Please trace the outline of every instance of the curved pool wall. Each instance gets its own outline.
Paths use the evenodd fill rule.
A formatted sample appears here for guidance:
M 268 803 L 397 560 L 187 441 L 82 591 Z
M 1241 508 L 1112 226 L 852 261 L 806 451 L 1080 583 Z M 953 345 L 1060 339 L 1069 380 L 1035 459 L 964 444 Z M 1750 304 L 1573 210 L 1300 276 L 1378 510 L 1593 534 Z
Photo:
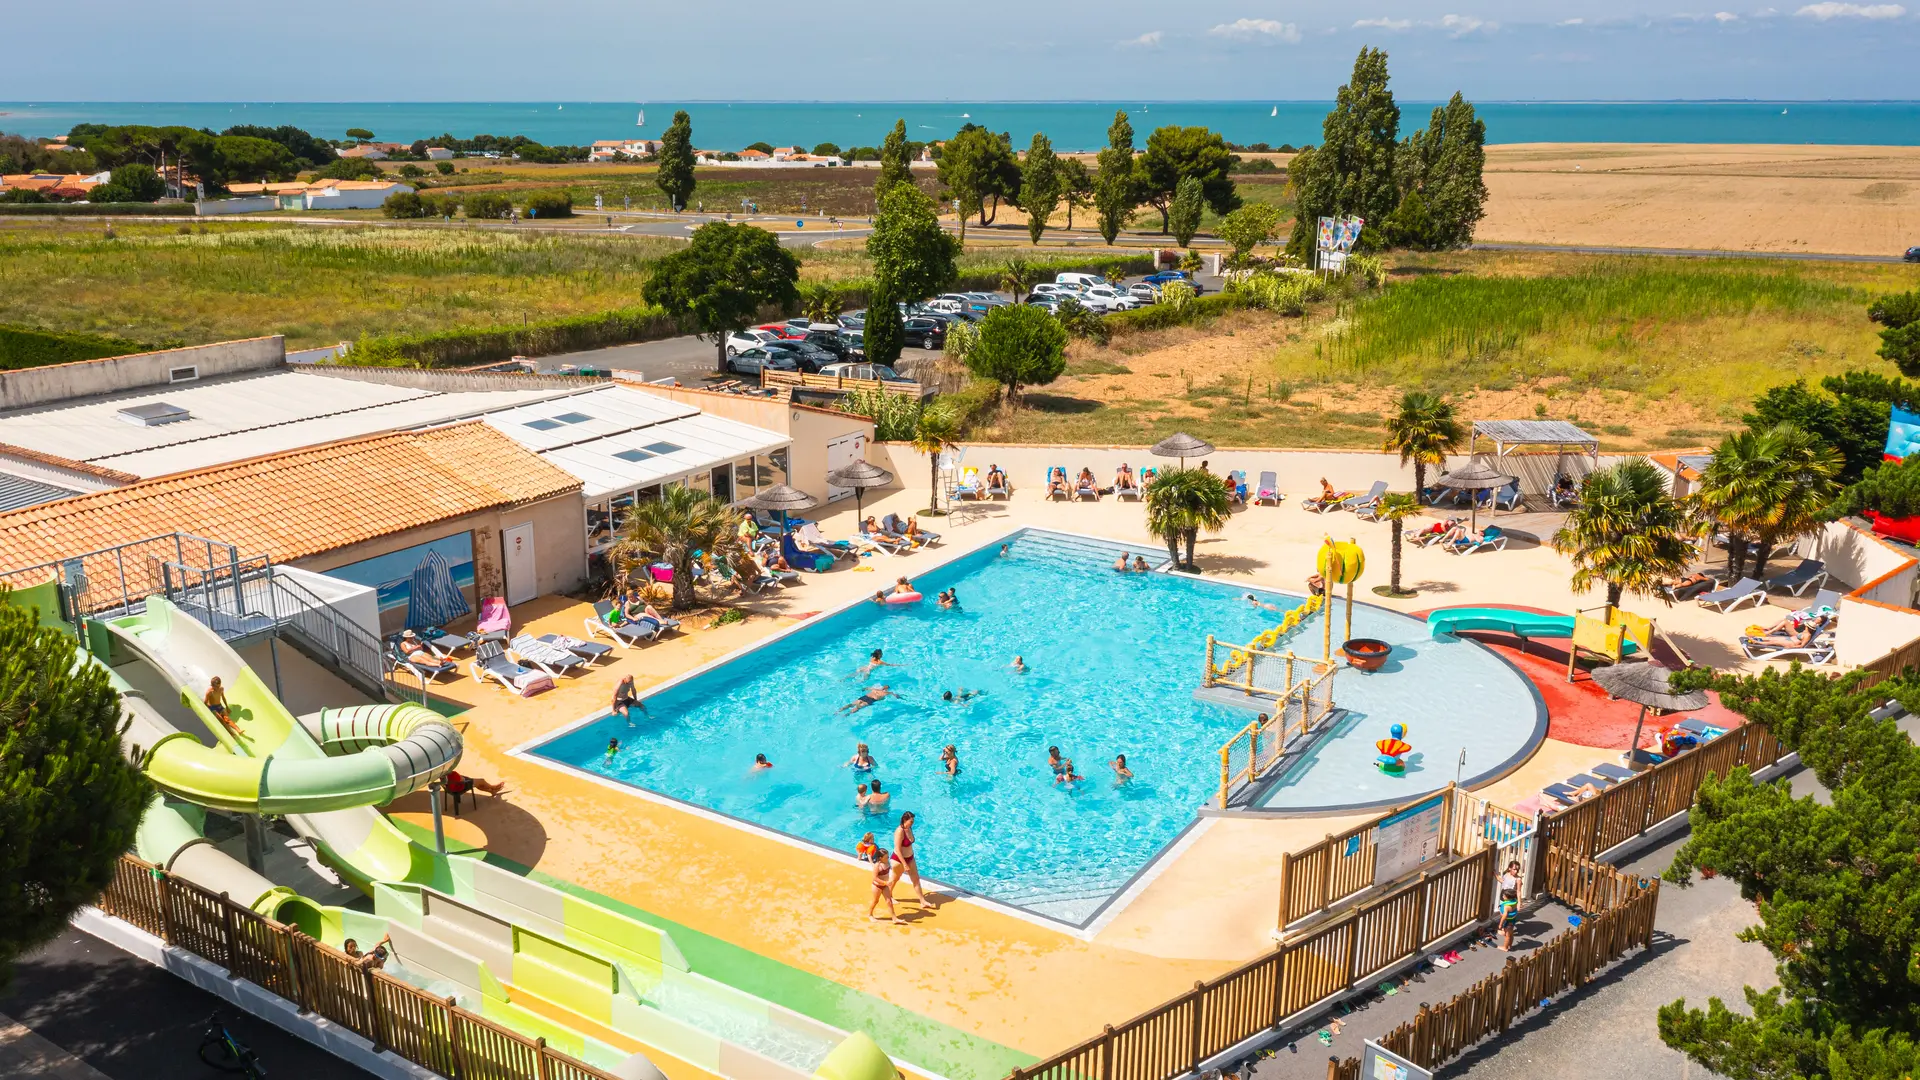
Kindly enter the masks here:
M 914 810 L 921 871 L 926 878 L 1083 928 L 1195 822 L 1197 810 L 1218 792 L 1218 748 L 1250 718 L 1246 711 L 1196 700 L 1207 636 L 1242 643 L 1278 623 L 1303 597 L 1183 574 L 1115 574 L 1110 565 L 1123 550 L 1164 564 L 1164 552 L 1046 530 L 1022 529 L 922 574 L 910 559 L 870 558 L 876 590 L 906 572 L 929 601 L 899 607 L 857 602 L 653 690 L 633 726 L 616 717 L 593 716 L 524 750 L 537 757 L 848 855 L 868 830 L 887 848 L 900 811 Z M 1390 710 L 1405 709 L 1416 749 L 1437 745 L 1434 704 L 1486 693 L 1489 710 L 1526 708 L 1525 720 L 1500 721 L 1502 729 L 1532 728 L 1536 704 L 1524 679 L 1489 650 L 1465 640 L 1424 647 L 1425 623 L 1363 604 L 1355 610 L 1355 633 L 1387 639 L 1397 647 L 1377 690 L 1357 689 L 1358 735 L 1328 743 L 1317 760 L 1331 765 L 1348 746 L 1369 746 Z M 854 806 L 854 784 L 876 778 L 892 793 L 886 813 L 864 815 Z M 1049 746 L 1059 746 L 1086 781 L 1057 785 L 1046 763 Z M 1409 773 L 1408 794 L 1453 780 L 1424 759 Z M 850 714 L 840 708 L 880 683 L 902 696 Z M 879 767 L 867 775 L 845 765 L 857 741 L 868 743 Z M 1302 653 L 1318 648 L 1319 620 L 1309 618 L 1293 641 Z M 959 750 L 961 775 L 947 778 L 939 759 L 947 743 Z M 959 590 L 959 611 L 941 611 L 930 598 L 949 587 Z M 889 664 L 867 678 L 856 673 L 875 647 Z M 1135 779 L 1117 784 L 1109 762 L 1124 753 Z M 965 703 L 943 701 L 944 690 L 983 691 Z M 1359 674 L 1336 675 L 1335 703 L 1345 706 L 1345 683 Z M 1317 791 L 1321 785 L 1292 783 L 1270 793 Z M 1396 691 L 1411 674 L 1421 679 L 1420 690 Z M 750 769 L 755 754 L 765 754 L 774 768 Z M 1440 715 L 1464 723 L 1467 713 L 1450 707 Z M 1008 666 L 1015 655 L 1025 657 L 1025 674 Z M 1247 603 L 1251 591 L 1277 612 Z

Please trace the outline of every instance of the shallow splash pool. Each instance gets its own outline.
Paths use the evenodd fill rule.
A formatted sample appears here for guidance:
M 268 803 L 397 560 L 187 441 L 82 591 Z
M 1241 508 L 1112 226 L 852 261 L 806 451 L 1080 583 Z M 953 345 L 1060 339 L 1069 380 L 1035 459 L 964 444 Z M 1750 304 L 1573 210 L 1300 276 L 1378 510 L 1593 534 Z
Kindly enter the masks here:
M 532 755 L 622 782 L 850 854 L 868 830 L 887 848 L 900 811 L 914 810 L 922 874 L 983 896 L 1082 926 L 1196 818 L 1196 809 L 1218 791 L 1218 748 L 1251 718 L 1242 710 L 1195 700 L 1207 636 L 1244 643 L 1283 617 L 1245 602 L 1246 586 L 1169 574 L 1115 574 L 1119 543 L 1029 529 L 995 543 L 913 579 L 929 601 L 897 608 L 857 603 L 649 695 L 634 727 L 613 716 L 586 721 L 530 749 Z M 1419 620 L 1362 605 L 1355 613 L 1354 632 L 1396 645 L 1387 673 L 1371 676 L 1343 670 L 1335 679 L 1335 701 L 1358 715 L 1266 796 L 1275 809 L 1405 798 L 1454 779 L 1455 728 L 1476 745 L 1523 739 L 1537 712 L 1528 683 L 1489 650 L 1467 641 L 1429 641 Z M 1389 793 L 1371 769 L 1371 741 L 1397 720 L 1423 755 Z M 893 796 L 886 814 L 864 814 L 855 807 L 855 784 L 877 778 Z M 1057 745 L 1086 780 L 1057 785 L 1047 764 L 1048 747 Z M 877 683 L 900 695 L 852 714 L 840 709 Z M 858 741 L 868 743 L 878 766 L 870 775 L 845 767 Z M 876 558 L 877 583 L 914 569 L 912 561 Z M 1293 644 L 1301 653 L 1317 650 L 1319 620 L 1309 618 Z M 947 587 L 959 590 L 960 610 L 943 612 L 930 598 Z M 960 754 L 961 774 L 948 779 L 939 758 L 948 743 Z M 876 647 L 889 664 L 864 679 L 856 672 Z M 1110 762 L 1124 753 L 1135 779 L 1116 784 Z M 1261 591 L 1262 602 L 1287 610 L 1302 598 Z M 965 703 L 942 701 L 944 690 L 979 692 Z M 755 754 L 765 754 L 775 767 L 753 771 Z M 1470 749 L 1471 776 L 1488 761 Z

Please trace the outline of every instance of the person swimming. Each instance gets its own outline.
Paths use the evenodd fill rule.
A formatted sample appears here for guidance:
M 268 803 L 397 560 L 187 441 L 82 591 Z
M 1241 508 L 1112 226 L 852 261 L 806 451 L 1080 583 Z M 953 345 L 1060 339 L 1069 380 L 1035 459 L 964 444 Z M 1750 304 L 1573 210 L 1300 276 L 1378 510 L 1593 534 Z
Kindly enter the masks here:
M 1244 599 L 1258 608 L 1268 611 L 1279 612 L 1285 610 L 1279 606 L 1265 603 L 1259 600 L 1257 596 L 1253 593 L 1249 593 L 1244 595 Z
M 870 771 L 875 768 L 876 762 L 870 752 L 868 744 L 861 742 L 856 744 L 856 750 L 854 754 L 843 766 L 862 772 Z
M 770 769 L 774 767 L 772 763 L 767 758 L 764 753 L 756 753 L 752 769 L 756 771 Z
M 880 780 L 876 779 L 870 782 L 870 792 L 867 798 L 866 808 L 875 812 L 882 812 L 890 802 L 891 794 L 882 790 L 882 784 Z
M 867 807 L 869 798 L 869 791 L 867 783 L 861 782 L 856 785 L 856 807 L 864 811 Z M 868 838 L 871 839 L 872 834 L 868 833 Z
M 1028 670 L 1021 655 L 1016 655 L 1010 667 L 1017 672 L 1024 673 Z
M 618 753 L 620 746 L 618 738 L 610 738 L 608 744 L 606 751 L 606 756 L 611 759 Z
M 960 688 L 956 690 L 943 691 L 942 700 L 949 703 L 965 702 L 982 695 L 984 691 L 976 691 Z
M 1007 557 L 1010 553 L 1010 543 L 1003 543 L 1000 548 L 998 553 L 999 557 Z
M 1063 758 L 1055 776 L 1055 784 L 1069 784 L 1084 781 L 1084 777 L 1075 773 L 1072 758 Z
M 1116 783 L 1123 783 L 1133 778 L 1133 774 L 1129 768 L 1124 754 L 1119 754 L 1111 764 L 1115 777 Z
M 947 775 L 951 778 L 957 777 L 960 767 L 956 746 L 952 744 L 947 744 L 942 751 L 940 760 Z
M 940 607 L 947 610 L 952 610 L 958 607 L 957 588 L 952 588 L 940 594 L 937 599 Z
M 1129 569 L 1129 559 L 1130 553 L 1123 550 L 1111 568 L 1117 572 L 1127 572 Z
M 1057 776 L 1062 770 L 1064 761 L 1058 746 L 1048 746 L 1048 766 L 1051 772 Z
M 860 666 L 856 673 L 856 678 L 864 678 L 880 666 L 899 666 L 883 660 L 883 649 L 874 649 L 871 653 L 868 661 Z
M 888 603 L 887 594 L 883 591 L 875 593 L 870 602 L 879 605 L 884 605 Z
M 838 711 L 843 712 L 856 712 L 871 706 L 891 696 L 896 696 L 886 684 L 879 684 L 868 688 L 861 697 L 841 707 Z
M 1151 571 L 1149 565 L 1143 556 L 1135 556 L 1132 568 L 1133 572 L 1138 573 L 1146 573 Z
M 902 576 L 897 579 L 896 584 L 893 589 L 894 595 L 901 596 L 912 594 L 916 592 L 910 580 L 906 576 Z
M 864 833 L 855 850 L 856 857 L 862 861 L 871 863 L 875 861 L 877 857 L 883 854 L 876 842 L 875 834 L 871 831 Z

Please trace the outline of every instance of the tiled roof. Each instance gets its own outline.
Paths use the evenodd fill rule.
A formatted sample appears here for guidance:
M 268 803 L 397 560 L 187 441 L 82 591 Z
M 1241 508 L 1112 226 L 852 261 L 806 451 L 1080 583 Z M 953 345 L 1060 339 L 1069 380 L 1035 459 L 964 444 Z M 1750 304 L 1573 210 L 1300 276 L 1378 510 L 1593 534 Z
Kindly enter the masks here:
M 0 569 L 26 568 L 158 534 L 183 531 L 232 543 L 244 553 L 288 561 L 481 511 L 544 499 L 580 489 L 580 481 L 481 422 L 472 421 L 434 429 L 369 436 L 167 476 L 0 515 Z

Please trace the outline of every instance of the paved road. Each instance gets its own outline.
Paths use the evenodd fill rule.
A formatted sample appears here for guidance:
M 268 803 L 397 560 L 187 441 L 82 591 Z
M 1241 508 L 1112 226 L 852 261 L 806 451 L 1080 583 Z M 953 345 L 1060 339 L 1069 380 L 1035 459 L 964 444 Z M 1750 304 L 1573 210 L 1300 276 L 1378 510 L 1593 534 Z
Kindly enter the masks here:
M 0 999 L 0 1011 L 53 1046 L 0 1034 L 0 1075 L 98 1079 L 85 1066 L 112 1080 L 208 1080 L 219 1075 L 200 1061 L 197 1052 L 209 1015 L 219 1008 L 233 1034 L 255 1051 L 270 1077 L 306 1080 L 368 1080 L 370 1075 L 269 1024 L 241 1012 L 175 976 L 71 928 L 48 946 L 16 963 L 14 982 Z M 59 1060 L 39 1062 L 45 1071 L 8 1063 L 8 1050 L 65 1052 L 85 1064 L 61 1069 Z
M 1804 261 L 1866 263 L 1899 263 L 1906 261 L 1899 255 L 1876 255 L 1700 249 L 1530 244 L 1495 243 L 1475 243 L 1472 250 L 1495 251 L 1574 253 L 1581 254 L 1762 259 L 1779 259 Z

